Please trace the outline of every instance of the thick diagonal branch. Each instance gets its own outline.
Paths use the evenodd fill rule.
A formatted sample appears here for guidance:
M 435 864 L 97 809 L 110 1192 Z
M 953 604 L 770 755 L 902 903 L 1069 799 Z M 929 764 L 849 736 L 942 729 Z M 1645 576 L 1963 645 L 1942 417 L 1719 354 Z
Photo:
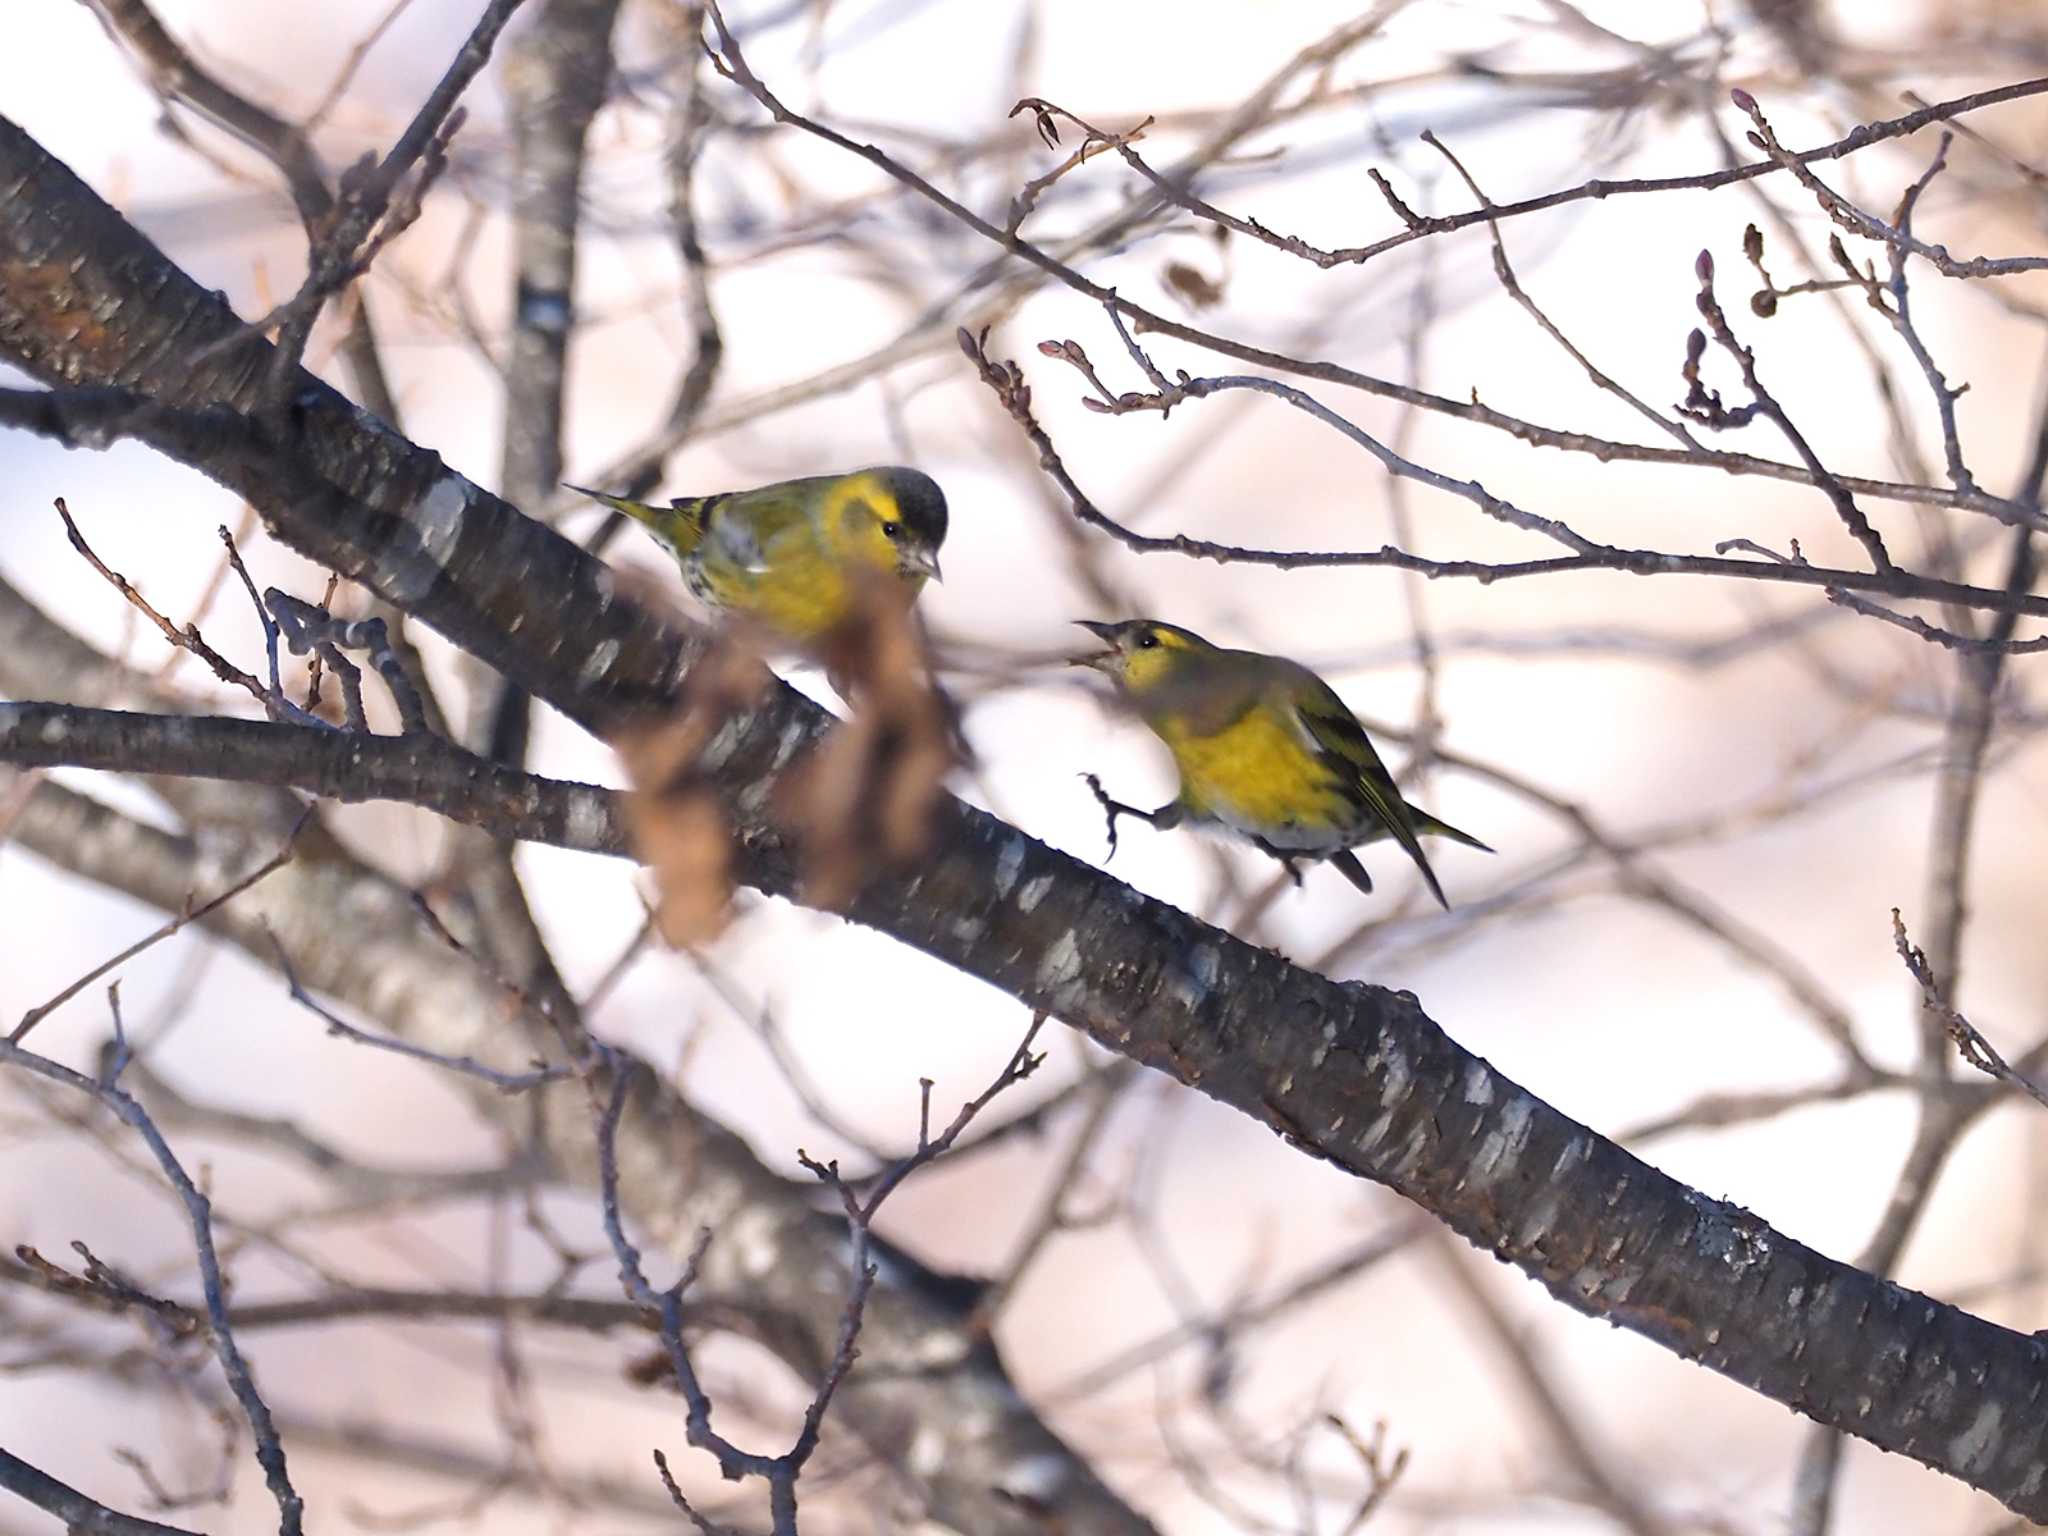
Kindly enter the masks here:
M 850 916 L 951 964 L 1250 1115 L 1314 1154 L 1409 1196 L 1473 1242 L 1534 1275 L 1571 1307 L 1621 1324 L 1809 1416 L 1958 1476 L 2031 1516 L 2048 1516 L 2048 1419 L 2033 1410 L 2048 1374 L 2048 1346 L 1815 1253 L 1738 1207 L 1684 1186 L 1551 1107 L 1455 1044 L 1408 994 L 1336 984 L 1143 896 L 982 812 L 945 802 L 930 853 L 914 875 L 875 881 L 851 903 Z M 178 454 L 250 497 L 283 540 L 380 591 L 573 717 L 598 727 L 671 698 L 692 650 L 687 638 L 622 602 L 595 561 L 304 380 L 291 439 L 271 446 L 184 444 Z M 245 410 L 266 361 L 248 346 L 191 369 L 165 365 L 235 321 L 23 135 L 0 124 L 0 352 L 52 383 L 129 383 L 184 407 L 217 401 Z M 740 876 L 772 894 L 793 892 L 795 861 L 767 815 L 778 779 L 820 730 L 821 713 L 785 689 L 720 730 L 699 761 L 728 799 Z
M 864 1306 L 861 1367 L 841 1387 L 834 1415 L 913 1482 L 937 1520 L 980 1536 L 1040 1536 L 1043 1528 L 1010 1498 L 1012 1486 L 1041 1494 L 1075 1536 L 1149 1536 L 1153 1528 L 1097 1480 L 1084 1461 L 1045 1427 L 1009 1381 L 997 1354 L 965 1321 L 915 1286 L 877 1284 Z M 748 1330 L 800 1374 L 815 1380 L 829 1367 L 842 1318 L 849 1253 L 845 1220 L 816 1208 L 806 1190 L 761 1164 L 740 1136 L 693 1108 L 644 1069 L 630 1072 L 627 1130 L 617 1143 L 621 1197 L 638 1230 L 679 1258 L 702 1229 L 714 1233 L 699 1275 L 706 1294 L 747 1298 Z M 419 921 L 409 889 L 341 857 L 296 860 L 205 925 L 266 965 L 282 945 L 301 983 L 366 1013 L 411 1044 L 446 1055 L 505 1056 L 508 1026 L 551 1044 L 544 1021 L 508 1011 L 503 985 L 472 967 L 450 963 L 447 948 Z M 16 841 L 65 868 L 165 908 L 178 908 L 202 867 L 213 868 L 220 851 L 144 825 L 53 784 L 44 784 L 16 824 Z M 512 1100 L 478 1078 L 449 1074 L 480 1116 L 537 1145 L 564 1180 L 590 1191 L 598 1186 L 597 1149 L 582 1083 L 557 1083 Z M 913 1427 L 938 1454 L 912 1465 L 905 1459 Z

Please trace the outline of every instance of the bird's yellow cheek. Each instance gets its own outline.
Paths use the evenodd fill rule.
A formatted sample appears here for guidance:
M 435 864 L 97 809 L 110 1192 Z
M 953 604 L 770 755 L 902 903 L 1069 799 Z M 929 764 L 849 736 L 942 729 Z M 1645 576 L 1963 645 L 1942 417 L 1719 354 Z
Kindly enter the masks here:
M 1166 678 L 1174 659 L 1172 653 L 1163 647 L 1130 650 L 1122 656 L 1120 674 L 1125 686 L 1135 692 L 1145 692 Z

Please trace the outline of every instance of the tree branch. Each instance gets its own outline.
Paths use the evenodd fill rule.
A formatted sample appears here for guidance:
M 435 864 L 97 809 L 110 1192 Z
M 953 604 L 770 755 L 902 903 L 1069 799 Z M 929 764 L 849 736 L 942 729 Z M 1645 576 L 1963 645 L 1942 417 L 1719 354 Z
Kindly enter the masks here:
M 0 760 L 18 766 L 69 766 L 124 772 L 201 777 L 290 788 L 344 802 L 386 800 L 410 803 L 495 836 L 623 857 L 629 851 L 618 792 L 594 786 L 546 779 L 487 761 L 440 738 L 421 735 L 391 736 L 317 729 L 238 718 L 166 716 L 48 704 L 0 702 Z
M 987 815 L 950 800 L 940 805 L 932 848 L 915 873 L 878 879 L 850 901 L 848 915 L 965 971 L 1257 1119 L 1302 1148 L 1411 1197 L 1476 1244 L 1536 1277 L 1571 1307 L 1621 1324 L 1816 1419 L 1949 1472 L 2029 1515 L 2048 1516 L 2048 1422 L 2027 1409 L 2048 1362 L 2048 1346 L 1815 1253 L 1738 1207 L 1687 1188 L 1551 1107 L 1451 1041 L 1410 995 L 1328 981 L 1138 893 Z M 575 718 L 599 725 L 673 698 L 690 643 L 618 598 L 594 561 L 302 380 L 289 444 L 186 443 L 190 457 L 249 497 L 286 542 L 382 592 Z M 0 350 L 44 379 L 67 384 L 125 382 L 178 404 L 247 407 L 265 355 L 244 343 L 196 366 L 165 370 L 161 343 L 214 334 L 235 321 L 15 129 L 0 129 Z M 794 894 L 794 852 L 766 815 L 779 779 L 823 723 L 817 710 L 779 689 L 719 732 L 699 763 L 725 796 L 741 878 L 772 894 Z
M 64 1521 L 68 1536 L 195 1536 L 191 1531 L 120 1513 L 106 1507 L 0 1448 L 0 1486 Z

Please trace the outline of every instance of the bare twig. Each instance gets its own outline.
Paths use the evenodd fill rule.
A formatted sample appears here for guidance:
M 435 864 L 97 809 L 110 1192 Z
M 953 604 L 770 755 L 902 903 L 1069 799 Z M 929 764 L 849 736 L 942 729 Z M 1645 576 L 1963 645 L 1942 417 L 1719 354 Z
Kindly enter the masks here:
M 714 1234 L 701 1230 L 675 1284 L 657 1293 L 646 1278 L 640 1254 L 625 1233 L 619 1207 L 616 1138 L 633 1076 L 642 1069 L 621 1054 L 600 1046 L 595 1051 L 611 1082 L 601 1100 L 592 1076 L 605 1226 L 620 1266 L 621 1282 L 629 1300 L 657 1315 L 670 1366 L 686 1402 L 688 1443 L 714 1455 L 726 1479 L 758 1478 L 767 1481 L 775 1536 L 796 1536 L 797 1482 L 816 1448 L 830 1402 L 855 1363 L 865 1302 L 878 1272 L 871 1256 L 871 1220 L 882 1202 L 912 1173 L 943 1155 L 992 1098 L 1031 1074 L 1044 1059 L 1030 1050 L 1046 1018 L 1039 1013 L 1001 1073 L 983 1092 L 964 1104 L 952 1122 L 936 1137 L 930 1131 L 931 1080 L 923 1080 L 918 1147 L 857 1195 L 839 1176 L 836 1162 L 821 1163 L 799 1152 L 803 1164 L 840 1195 L 851 1233 L 850 1285 L 832 1358 L 824 1370 L 791 1448 L 777 1457 L 742 1450 L 712 1428 L 713 1405 L 698 1376 L 682 1336 L 682 1305 Z M 663 1461 L 656 1464 L 678 1507 L 702 1530 L 709 1527 L 681 1496 Z
M 1907 345 L 1926 380 L 1934 400 L 1941 427 L 1948 478 L 1958 491 L 1966 493 L 1976 490 L 1975 481 L 1963 458 L 1954 405 L 1968 386 L 1952 387 L 1935 363 L 1911 316 L 1906 248 L 1895 244 L 1889 248 L 1891 309 L 1878 306 Z M 1910 232 L 1915 207 L 1927 188 L 1946 166 L 1952 135 L 1944 131 L 1936 153 L 1925 171 L 1904 193 L 1893 218 L 1901 232 Z
M 212 1349 L 255 1437 L 255 1454 L 281 1515 L 280 1536 L 301 1536 L 304 1504 L 289 1478 L 285 1455 L 269 1409 L 236 1342 L 228 1316 L 223 1275 L 214 1243 L 210 1200 L 197 1188 L 141 1104 L 118 1086 L 118 1065 L 96 1080 L 23 1048 L 11 1040 L 0 1041 L 0 1062 L 94 1097 L 141 1138 L 185 1207 L 196 1250 Z
M 488 61 L 498 35 L 523 0 L 491 0 L 445 74 L 382 161 L 366 161 L 344 177 L 338 205 L 310 250 L 307 276 L 295 297 L 254 328 L 279 327 L 279 337 L 270 365 L 269 398 L 280 405 L 289 394 L 314 323 L 327 299 L 364 271 L 384 244 L 417 216 L 419 197 L 444 163 L 446 141 L 461 121 L 455 103 Z M 413 187 L 401 196 L 401 185 L 417 165 L 422 170 Z
M 1495 275 L 1512 300 L 1581 368 L 1596 387 L 1612 395 L 1689 450 L 1701 446 L 1680 421 L 1664 415 L 1597 367 L 1559 328 L 1524 289 L 1510 263 L 1497 217 L 1487 218 Z M 1466 166 L 1433 132 L 1425 131 L 1421 139 L 1440 153 L 1466 185 L 1483 210 L 1491 211 L 1495 207 Z
M 540 1061 L 529 1071 L 516 1073 L 495 1069 L 468 1056 L 439 1053 L 398 1038 L 376 1034 L 347 1023 L 312 997 L 300 983 L 281 942 L 272 934 L 276 963 L 287 984 L 291 998 L 321 1019 L 330 1035 L 426 1062 L 487 1082 L 504 1093 L 518 1094 L 575 1074 L 579 1069 L 572 1065 L 550 1065 Z
M 275 710 L 275 697 L 253 676 L 236 667 L 207 644 L 195 625 L 188 625 L 182 630 L 148 603 L 126 577 L 108 567 L 91 548 L 76 525 L 62 496 L 54 503 L 73 549 L 135 609 L 148 619 L 171 644 L 196 656 L 222 681 L 247 690 L 269 713 Z
M 1737 339 L 1717 301 L 1713 288 L 1714 266 L 1710 253 L 1702 250 L 1695 265 L 1700 287 L 1695 302 L 1716 343 L 1734 358 L 1753 400 L 1750 406 L 1731 411 L 1724 408 L 1699 380 L 1700 332 L 1693 332 L 1685 373 L 1691 390 L 1682 412 L 1715 428 L 1744 425 L 1752 412 L 1761 412 L 1779 428 L 1830 500 L 1843 524 L 1868 553 L 1875 571 L 1884 576 L 1897 572 L 1882 540 L 1843 483 L 1827 471 L 1808 442 L 1773 395 L 1764 386 L 1757 374 L 1754 352 Z
M 114 1511 L 0 1448 L 0 1487 L 64 1521 L 68 1536 L 195 1536 L 190 1531 Z
M 45 1017 L 104 976 L 190 924 L 203 919 L 290 862 L 297 837 L 314 812 L 308 807 L 273 857 L 205 901 L 192 906 L 141 939 L 74 980 L 47 1001 L 28 1010 L 6 1039 L 16 1045 Z
M 1387 1424 L 1383 1421 L 1376 1422 L 1370 1437 L 1363 1437 L 1341 1416 L 1333 1413 L 1326 1416 L 1326 1422 L 1344 1441 L 1357 1457 L 1365 1480 L 1365 1490 L 1348 1520 L 1338 1531 L 1338 1536 L 1355 1536 L 1378 1510 L 1407 1468 L 1410 1453 L 1405 1447 L 1389 1455 L 1387 1444 Z
M 294 655 L 316 653 L 341 680 L 346 700 L 347 729 L 367 732 L 356 668 L 340 654 L 343 648 L 366 650 L 384 681 L 400 716 L 403 733 L 423 733 L 429 730 L 423 703 L 391 641 L 383 618 L 346 621 L 334 618 L 324 609 L 307 604 L 272 586 L 263 598 Z
M 1785 151 L 1752 95 L 1739 89 L 1731 93 L 1735 104 L 1755 125 L 1750 142 L 1770 156 L 1772 164 L 1787 170 L 1813 195 L 1834 222 L 1848 232 L 1921 257 L 1947 277 L 1978 278 L 2002 276 L 2048 268 L 2048 256 L 2033 256 L 1956 258 L 1945 247 L 1920 241 L 1904 228 L 1896 228 L 1858 208 L 1827 185 L 1807 167 L 1811 158 Z
M 1963 1060 L 1978 1071 L 2021 1091 L 2048 1108 L 2048 1090 L 2030 1076 L 2013 1068 L 1970 1021 L 1950 1005 L 1924 951 L 1911 943 L 1899 910 L 1893 908 L 1892 921 L 1895 948 L 1921 990 L 1922 1007 L 1955 1044 Z
M 1729 560 L 1726 550 L 1757 550 L 1752 540 L 1725 540 L 1713 557 L 1626 549 L 1590 541 L 1561 523 L 1526 512 L 1491 495 L 1476 482 L 1458 482 L 1404 461 L 1388 465 L 1397 473 L 1466 498 L 1503 521 L 1548 535 L 1574 548 L 1569 555 L 1509 562 L 1434 560 L 1389 547 L 1374 551 L 1313 552 L 1259 549 L 1178 535 L 1146 536 L 1109 516 L 1079 487 L 1030 410 L 1030 389 L 1016 363 L 989 360 L 982 341 L 962 332 L 959 344 L 1038 450 L 1041 464 L 1067 495 L 1078 518 L 1139 553 L 1167 552 L 1226 563 L 1243 562 L 1283 569 L 1380 566 L 1413 571 L 1434 578 L 1461 577 L 1485 582 L 1578 570 L 1608 570 L 1640 575 L 1685 574 L 1733 577 L 1951 602 L 1998 611 L 2048 614 L 2048 599 L 2010 589 L 2002 593 L 1914 574 L 1889 564 L 1872 572 L 1856 572 L 1773 556 L 1757 560 Z M 1246 376 L 1179 380 L 1161 394 L 1118 396 L 1118 410 L 1158 409 L 1157 401 L 1242 389 L 1272 394 L 1332 426 L 1387 461 L 1392 452 L 1314 398 L 1275 380 Z M 1065 362 L 1073 343 L 1048 343 Z M 1828 478 L 1847 495 L 1845 483 Z

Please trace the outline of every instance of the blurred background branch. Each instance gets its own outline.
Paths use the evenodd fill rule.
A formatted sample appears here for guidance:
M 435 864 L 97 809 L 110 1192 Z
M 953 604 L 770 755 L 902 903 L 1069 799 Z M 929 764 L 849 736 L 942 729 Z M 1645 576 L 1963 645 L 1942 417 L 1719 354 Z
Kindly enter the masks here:
M 1062 0 L 945 9 L 885 0 L 328 6 L 286 36 L 249 0 L 101 1 L 36 23 L 1 64 L 0 347 L 45 389 L 7 391 L 0 415 L 91 456 L 6 434 L 15 517 L 0 553 L 0 883 L 21 948 L 16 1015 L 118 966 L 128 1018 L 109 1058 L 76 1003 L 37 1025 L 37 1059 L 134 1097 L 210 1201 L 224 1300 L 322 1526 L 673 1524 L 765 1531 L 777 1515 L 686 1451 L 669 1361 L 610 1286 L 583 1085 L 527 1082 L 526 1061 L 637 1060 L 617 1148 L 622 1219 L 675 1265 L 713 1231 L 675 1331 L 733 1444 L 816 1443 L 800 1461 L 804 1529 L 1013 1531 L 1698 1530 L 2007 1529 L 1968 1480 L 2032 1510 L 2017 1384 L 2037 1374 L 2045 1134 L 2033 1104 L 2047 1041 L 2002 1038 L 2033 999 L 2039 424 L 2039 244 L 2047 29 L 2023 6 L 1658 8 L 1192 5 L 1165 30 Z M 871 718 L 823 829 L 774 788 L 832 724 L 792 689 L 702 694 L 677 781 L 625 776 L 597 737 L 706 669 L 644 547 L 556 497 L 565 461 L 627 495 L 704 492 L 888 459 L 931 469 L 956 507 L 931 669 L 973 759 L 908 870 L 845 809 L 887 798 L 901 724 Z M 161 1175 L 55 1083 L 0 1073 L 6 1183 L 0 1367 L 48 1390 L 49 1412 L 0 1414 L 9 1488 L 81 1529 L 266 1524 L 232 1397 L 176 1325 L 196 1287 Z M 1315 664 L 1505 858 L 1447 864 L 1448 916 L 1396 880 L 1371 901 L 1163 833 L 1117 854 L 1142 898 L 1054 850 L 1101 858 L 1100 823 L 1076 776 L 1141 745 L 1066 686 L 1067 618 L 1148 612 Z M 880 1172 L 917 1122 L 998 1073 L 1022 999 L 1077 1029 L 869 1234 L 803 1168 L 858 1151 Z M 1961 1478 L 1876 1460 L 1490 1273 L 1405 1262 L 1418 1219 L 1300 1150 L 1389 1182 L 1575 1302 Z M 219 657 L 240 698 L 186 666 L 65 546 L 56 497 L 183 653 Z M 715 918 L 677 955 L 649 943 L 694 880 Z M 844 1327 L 870 1239 L 874 1278 L 851 1361 Z M 633 793 L 668 839 L 634 871 Z M 858 929 L 776 898 L 801 888 L 846 905 Z

